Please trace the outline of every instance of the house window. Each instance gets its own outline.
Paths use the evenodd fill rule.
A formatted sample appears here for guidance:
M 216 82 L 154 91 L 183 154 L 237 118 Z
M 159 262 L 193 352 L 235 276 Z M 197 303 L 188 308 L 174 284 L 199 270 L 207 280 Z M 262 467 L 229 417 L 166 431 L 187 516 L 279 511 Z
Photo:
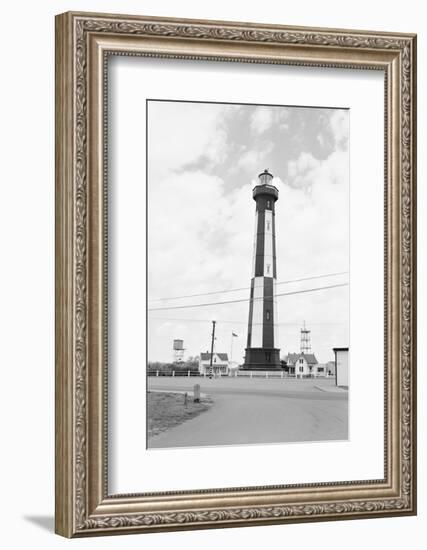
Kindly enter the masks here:
M 299 372 L 303 372 L 304 369 L 303 366 L 300 366 L 299 368 Z
M 217 360 L 215 356 L 214 361 L 215 364 Z
M 301 357 L 299 360 L 300 365 L 301 364 L 305 363 L 304 362 L 304 361 Z

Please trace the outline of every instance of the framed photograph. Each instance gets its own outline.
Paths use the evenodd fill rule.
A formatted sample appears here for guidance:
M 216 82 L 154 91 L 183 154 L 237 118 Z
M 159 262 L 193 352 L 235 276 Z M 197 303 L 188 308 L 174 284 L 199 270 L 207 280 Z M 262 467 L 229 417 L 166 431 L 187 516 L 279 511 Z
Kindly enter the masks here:
M 416 514 L 416 36 L 411 34 L 356 31 L 69 12 L 56 17 L 56 533 L 69 537 L 407 515 Z

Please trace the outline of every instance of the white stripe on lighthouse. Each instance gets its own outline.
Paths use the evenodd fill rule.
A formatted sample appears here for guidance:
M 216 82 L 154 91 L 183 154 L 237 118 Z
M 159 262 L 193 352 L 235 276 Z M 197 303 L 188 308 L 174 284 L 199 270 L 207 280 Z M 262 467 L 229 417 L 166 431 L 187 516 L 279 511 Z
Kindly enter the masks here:
M 252 322 L 251 341 L 251 348 L 261 348 L 263 345 L 263 311 L 264 281 L 264 277 L 255 277 L 254 282 L 254 294 Z
M 273 231 L 272 210 L 266 210 L 265 213 L 264 241 L 264 276 L 269 277 L 273 277 Z

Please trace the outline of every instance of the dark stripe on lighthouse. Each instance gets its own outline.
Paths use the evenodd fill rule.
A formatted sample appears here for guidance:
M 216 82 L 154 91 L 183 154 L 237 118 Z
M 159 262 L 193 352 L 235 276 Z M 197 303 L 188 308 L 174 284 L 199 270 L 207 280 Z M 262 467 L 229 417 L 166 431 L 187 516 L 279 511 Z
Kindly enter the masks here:
M 274 312 L 273 289 L 273 277 L 264 277 L 264 289 L 263 312 L 263 348 L 274 348 Z
M 248 334 L 247 343 L 247 347 L 250 348 L 251 346 L 252 333 L 253 313 L 253 309 L 254 287 L 254 283 L 255 281 L 253 277 L 251 280 L 250 298 L 249 313 Z
M 265 221 L 265 214 L 263 210 L 258 212 L 258 222 L 257 226 L 256 247 L 255 270 L 254 276 L 258 277 L 264 275 L 264 243 Z

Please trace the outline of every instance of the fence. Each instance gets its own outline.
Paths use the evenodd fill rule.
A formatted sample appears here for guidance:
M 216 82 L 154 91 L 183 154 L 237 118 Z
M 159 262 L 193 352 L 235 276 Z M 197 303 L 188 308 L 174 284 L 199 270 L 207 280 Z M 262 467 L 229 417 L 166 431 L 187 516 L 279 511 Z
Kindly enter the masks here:
M 238 370 L 225 373 L 216 372 L 211 376 L 214 378 L 233 378 L 242 377 L 246 378 L 283 379 L 300 379 L 301 375 L 290 374 L 284 371 L 250 371 Z M 195 370 L 159 370 L 148 369 L 147 374 L 151 377 L 196 377 L 205 378 L 209 377 L 209 373 L 200 373 L 199 371 Z M 329 378 L 334 376 L 325 374 L 319 375 L 307 374 L 302 376 L 303 379 L 318 378 Z
M 172 377 L 198 377 L 202 376 L 198 370 L 183 370 L 161 369 L 157 370 L 153 369 L 148 369 L 147 373 L 149 377 L 150 376 L 161 377 L 161 376 Z

